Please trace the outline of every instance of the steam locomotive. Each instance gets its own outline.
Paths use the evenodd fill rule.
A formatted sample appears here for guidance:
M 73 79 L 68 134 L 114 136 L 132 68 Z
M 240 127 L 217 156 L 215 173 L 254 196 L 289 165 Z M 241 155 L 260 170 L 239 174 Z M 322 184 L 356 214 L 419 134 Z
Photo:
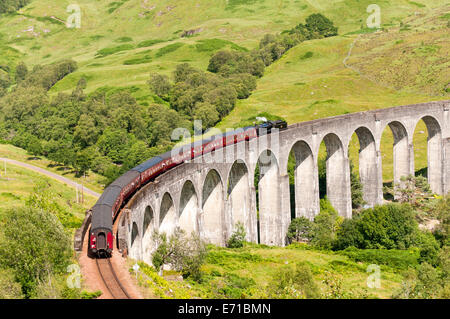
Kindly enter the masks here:
M 123 174 L 105 189 L 103 193 L 92 209 L 92 214 L 91 227 L 89 233 L 89 246 L 88 253 L 90 256 L 103 257 L 108 257 L 112 254 L 114 237 L 112 229 L 113 223 L 117 215 L 121 208 L 132 195 L 142 186 L 153 180 L 158 176 L 176 166 L 200 156 L 211 152 L 222 147 L 253 139 L 265 134 L 270 134 L 272 129 L 276 129 L 283 130 L 287 128 L 287 122 L 280 120 L 275 121 L 267 121 L 258 125 L 245 127 L 242 129 L 228 132 L 195 142 L 187 147 L 181 147 L 150 159 Z

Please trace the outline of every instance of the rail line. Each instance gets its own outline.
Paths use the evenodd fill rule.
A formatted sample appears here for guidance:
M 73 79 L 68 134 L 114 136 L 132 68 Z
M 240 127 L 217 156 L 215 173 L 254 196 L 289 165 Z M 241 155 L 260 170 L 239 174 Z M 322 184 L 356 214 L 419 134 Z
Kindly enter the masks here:
M 120 282 L 114 270 L 109 258 L 100 259 L 96 257 L 96 264 L 100 275 L 106 287 L 114 299 L 131 299 L 131 298 L 125 289 Z

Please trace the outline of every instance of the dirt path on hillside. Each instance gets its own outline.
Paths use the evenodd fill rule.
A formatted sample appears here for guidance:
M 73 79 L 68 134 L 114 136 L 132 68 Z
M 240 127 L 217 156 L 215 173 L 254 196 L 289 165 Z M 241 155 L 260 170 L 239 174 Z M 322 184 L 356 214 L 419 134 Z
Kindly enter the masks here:
M 0 158 L 0 162 L 6 161 L 6 163 L 8 163 L 22 167 L 39 173 L 64 183 L 75 188 L 81 189 L 82 185 L 75 182 L 67 178 L 39 167 L 15 160 L 6 158 Z M 98 193 L 84 186 L 83 185 L 83 189 L 85 193 L 93 196 L 97 198 L 100 197 L 101 194 Z

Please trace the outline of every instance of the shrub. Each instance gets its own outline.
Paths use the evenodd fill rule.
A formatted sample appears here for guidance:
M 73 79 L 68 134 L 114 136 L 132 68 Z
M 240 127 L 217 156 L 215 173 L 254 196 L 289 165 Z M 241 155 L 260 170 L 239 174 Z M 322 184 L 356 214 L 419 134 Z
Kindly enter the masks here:
M 335 249 L 344 249 L 347 247 L 353 246 L 357 248 L 366 249 L 382 248 L 389 249 L 405 249 L 413 245 L 418 229 L 417 223 L 414 219 L 414 213 L 409 205 L 391 204 L 379 206 L 370 209 L 364 210 L 350 221 L 346 221 L 339 230 L 337 236 L 337 241 L 335 244 Z
M 313 34 L 317 37 L 328 37 L 337 35 L 338 28 L 333 25 L 333 22 L 321 14 L 319 13 L 317 14 L 313 14 L 307 17 L 306 22 L 306 28 Z
M 401 287 L 393 293 L 393 298 L 408 299 L 435 299 L 442 295 L 443 291 L 443 284 L 436 269 L 435 270 L 432 266 L 425 262 L 420 265 L 416 270 L 410 269 L 402 275 L 404 278 Z
M 245 239 L 246 233 L 244 225 L 240 222 L 239 222 L 235 224 L 235 229 L 233 233 L 227 243 L 227 247 L 232 248 L 240 248 L 244 246 Z
M 176 43 L 170 44 L 166 46 L 161 48 L 156 52 L 155 56 L 157 57 L 161 57 L 177 50 L 185 44 L 177 41 Z
M 139 48 L 148 47 L 158 43 L 164 42 L 166 40 L 156 39 L 152 39 L 150 40 L 146 40 L 141 42 L 136 46 Z
M 134 49 L 134 45 L 130 44 L 125 44 L 117 46 L 105 48 L 98 51 L 96 55 L 97 58 L 100 58 L 120 52 Z
M 9 210 L 5 215 L 4 223 L 9 227 L 1 227 L 0 242 L 0 266 L 12 269 L 14 273 L 16 281 L 21 284 L 22 290 L 27 297 L 32 296 L 40 281 L 44 281 L 53 274 L 65 273 L 67 265 L 70 263 L 71 253 L 70 237 L 66 233 L 57 218 L 51 214 L 41 210 L 32 208 L 20 208 Z
M 311 244 L 316 247 L 323 249 L 331 249 L 336 239 L 336 234 L 341 223 L 343 219 L 339 216 L 337 212 L 332 206 L 328 199 L 326 197 L 320 200 L 320 213 L 315 217 L 312 229 L 311 236 Z
M 289 226 L 287 236 L 290 241 L 290 242 L 295 241 L 299 242 L 300 241 L 307 241 L 309 240 L 311 236 L 311 232 L 313 225 L 313 223 L 307 218 L 303 217 L 299 217 L 292 220 Z
M 14 280 L 14 273 L 10 270 L 8 270 L 0 269 L 0 299 L 19 299 L 23 298 L 23 296 L 21 290 L 21 285 Z
M 153 233 L 153 239 L 157 248 L 152 255 L 152 263 L 156 270 L 162 274 L 164 265 L 170 265 L 174 270 L 182 272 L 184 277 L 190 277 L 195 280 L 199 281 L 201 278 L 201 273 L 200 269 L 206 257 L 206 244 L 202 241 L 198 235 L 192 234 L 190 238 L 187 238 L 184 231 L 177 227 L 169 237 L 164 233 Z
M 439 262 L 438 257 L 440 247 L 438 242 L 432 234 L 431 232 L 425 231 L 418 231 L 416 237 L 414 241 L 414 245 L 420 248 L 420 256 L 419 261 L 420 263 L 425 262 L 433 266 L 437 266 Z
M 314 280 L 309 266 L 305 264 L 298 264 L 294 267 L 290 266 L 285 266 L 279 269 L 274 275 L 268 286 L 268 289 L 270 298 L 284 299 L 299 298 L 317 298 L 320 296 L 320 292 Z
M 400 250 L 372 249 L 358 249 L 354 247 L 349 247 L 344 250 L 340 251 L 339 250 L 339 254 L 344 255 L 348 257 L 352 260 L 356 262 L 361 262 L 371 264 L 385 265 L 395 269 L 401 269 L 405 270 L 409 267 L 413 267 L 419 265 L 420 251 L 417 249 L 404 250 Z

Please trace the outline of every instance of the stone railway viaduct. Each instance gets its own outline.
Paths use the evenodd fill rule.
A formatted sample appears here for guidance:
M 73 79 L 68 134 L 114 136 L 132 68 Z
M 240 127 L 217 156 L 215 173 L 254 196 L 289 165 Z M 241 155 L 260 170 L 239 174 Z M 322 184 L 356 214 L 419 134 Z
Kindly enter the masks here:
M 394 181 L 399 182 L 401 177 L 414 173 L 413 133 L 419 120 L 425 121 L 428 133 L 428 179 L 433 192 L 446 195 L 450 190 L 450 100 L 402 106 L 344 115 L 290 125 L 287 130 L 277 132 L 221 149 L 190 162 L 179 165 L 145 186 L 128 202 L 119 220 L 119 241 L 122 247 L 126 246 L 130 257 L 150 263 L 153 250 L 152 233 L 157 230 L 170 234 L 177 226 L 189 232 L 198 232 L 203 239 L 218 245 L 224 245 L 233 231 L 234 226 L 239 220 L 246 228 L 248 241 L 281 246 L 286 243 L 286 232 L 291 220 L 288 163 L 289 153 L 293 151 L 296 159 L 295 174 L 295 215 L 313 218 L 319 211 L 318 155 L 321 142 L 325 143 L 327 151 L 326 169 L 327 179 L 326 191 L 328 197 L 341 216 L 348 218 L 352 217 L 348 148 L 352 135 L 356 132 L 360 144 L 359 157 L 359 173 L 363 188 L 365 201 L 371 206 L 383 203 L 382 184 L 382 159 L 380 149 L 382 133 L 387 126 L 391 129 L 394 137 L 393 154 Z M 255 169 L 260 173 L 257 197 L 254 185 Z M 257 198 L 259 209 L 257 213 Z

